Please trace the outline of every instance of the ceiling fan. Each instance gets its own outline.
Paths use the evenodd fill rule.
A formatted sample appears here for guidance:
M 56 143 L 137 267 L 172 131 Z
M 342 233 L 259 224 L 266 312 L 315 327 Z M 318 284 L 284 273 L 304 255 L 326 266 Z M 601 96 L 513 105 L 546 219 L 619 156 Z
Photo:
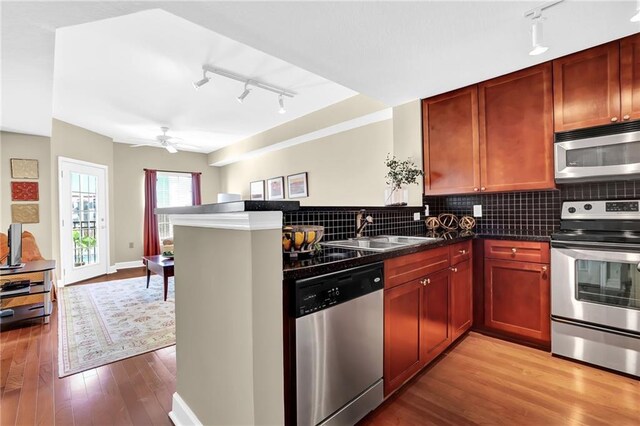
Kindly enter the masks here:
M 130 146 L 133 148 L 145 146 L 159 146 L 165 148 L 168 152 L 173 153 L 178 153 L 178 147 L 181 147 L 197 149 L 197 147 L 188 145 L 181 143 L 182 139 L 166 135 L 170 128 L 166 127 L 161 127 L 162 135 L 157 135 L 155 140 L 150 140 L 146 143 L 138 144 Z

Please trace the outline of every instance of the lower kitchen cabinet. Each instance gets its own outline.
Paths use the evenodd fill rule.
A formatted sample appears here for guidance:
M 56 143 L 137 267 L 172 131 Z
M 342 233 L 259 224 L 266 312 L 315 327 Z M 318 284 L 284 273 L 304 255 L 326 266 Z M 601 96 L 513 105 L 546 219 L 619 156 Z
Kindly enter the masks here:
M 503 332 L 511 336 L 546 346 L 550 345 L 550 277 L 548 264 L 492 259 L 485 259 L 484 269 L 485 277 L 485 326 L 496 331 Z
M 423 364 L 421 358 L 421 334 L 423 286 L 420 280 L 414 280 L 385 291 L 384 298 L 384 391 L 386 395 L 398 387 L 422 368 Z
M 446 349 L 452 341 L 450 324 L 451 292 L 450 269 L 445 269 L 428 277 L 422 281 L 423 285 L 422 298 L 421 347 L 422 351 L 421 358 L 423 364 L 430 362 Z
M 467 331 L 472 325 L 473 312 L 472 308 L 473 304 L 473 275 L 472 260 L 468 259 L 451 267 L 451 328 L 452 340 L 455 340 Z

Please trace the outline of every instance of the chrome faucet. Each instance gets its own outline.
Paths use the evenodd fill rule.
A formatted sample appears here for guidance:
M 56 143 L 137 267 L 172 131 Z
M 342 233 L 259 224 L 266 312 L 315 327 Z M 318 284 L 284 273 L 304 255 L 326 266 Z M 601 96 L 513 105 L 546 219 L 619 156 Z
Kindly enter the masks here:
M 368 224 L 373 223 L 373 217 L 369 215 L 368 214 L 365 218 L 365 210 L 363 209 L 357 214 L 356 221 L 356 238 L 360 238 L 364 235 L 362 235 L 364 229 Z

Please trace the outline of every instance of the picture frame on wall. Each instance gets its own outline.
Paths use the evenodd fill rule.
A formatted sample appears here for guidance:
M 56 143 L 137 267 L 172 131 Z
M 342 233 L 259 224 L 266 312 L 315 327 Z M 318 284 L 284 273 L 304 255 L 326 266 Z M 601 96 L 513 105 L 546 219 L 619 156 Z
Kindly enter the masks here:
M 277 177 L 271 178 L 267 180 L 267 200 L 281 200 L 285 198 L 284 187 L 284 176 Z
M 308 197 L 308 179 L 307 172 L 300 173 L 287 176 L 287 182 L 289 198 L 303 198 Z
M 38 160 L 32 159 L 26 159 L 10 158 L 11 172 L 11 177 L 14 179 L 39 179 L 39 164 Z
M 254 181 L 250 183 L 250 200 L 265 200 L 264 180 L 259 180 L 261 181 Z

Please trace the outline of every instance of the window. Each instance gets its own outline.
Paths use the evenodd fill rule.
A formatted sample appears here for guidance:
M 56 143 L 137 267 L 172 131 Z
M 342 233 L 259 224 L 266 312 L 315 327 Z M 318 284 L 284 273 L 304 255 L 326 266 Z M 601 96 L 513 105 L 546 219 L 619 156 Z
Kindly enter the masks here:
M 156 186 L 157 208 L 188 206 L 192 205 L 192 175 L 188 173 L 158 172 L 157 176 Z M 159 238 L 160 242 L 168 238 L 173 238 L 173 229 L 168 217 L 168 215 L 160 214 L 157 215 L 159 231 Z

